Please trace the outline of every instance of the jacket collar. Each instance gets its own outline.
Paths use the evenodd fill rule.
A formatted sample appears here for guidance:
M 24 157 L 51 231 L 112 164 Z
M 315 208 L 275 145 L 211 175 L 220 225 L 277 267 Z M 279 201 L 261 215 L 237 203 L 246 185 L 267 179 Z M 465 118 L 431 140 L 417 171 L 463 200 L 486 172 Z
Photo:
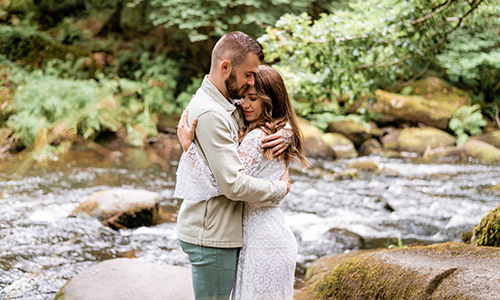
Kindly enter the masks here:
M 230 113 L 232 113 L 236 108 L 237 107 L 233 104 L 238 101 L 232 100 L 227 100 L 220 92 L 210 81 L 208 78 L 208 75 L 206 75 L 202 83 L 201 88 L 204 92 L 208 94 L 214 101 L 221 105 L 224 109 Z

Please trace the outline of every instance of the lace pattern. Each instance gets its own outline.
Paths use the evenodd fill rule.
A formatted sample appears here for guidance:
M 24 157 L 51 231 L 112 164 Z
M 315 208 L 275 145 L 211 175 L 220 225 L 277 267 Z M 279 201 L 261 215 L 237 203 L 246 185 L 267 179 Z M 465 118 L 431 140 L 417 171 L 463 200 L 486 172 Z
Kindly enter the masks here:
M 216 196 L 223 195 L 216 183 L 215 177 L 208 166 L 205 162 L 200 154 L 196 145 L 192 143 L 188 151 L 184 152 L 181 156 L 177 170 L 176 185 L 173 197 L 191 201 L 204 201 Z
M 232 299 L 237 300 L 289 300 L 293 299 L 293 289 L 295 268 L 297 252 L 297 244 L 294 236 L 284 219 L 283 213 L 278 204 L 270 206 L 263 206 L 256 203 L 245 202 L 243 213 L 243 246 L 239 255 L 235 285 L 233 290 Z M 214 177 L 208 166 L 204 161 L 193 143 L 187 152 L 183 153 L 177 171 L 177 184 L 173 196 L 194 201 L 202 201 L 221 194 Z M 238 149 L 238 153 L 247 174 L 254 177 L 271 180 L 279 180 L 287 168 L 284 161 L 266 159 L 260 147 L 262 138 L 265 134 L 261 129 L 255 129 L 247 134 Z

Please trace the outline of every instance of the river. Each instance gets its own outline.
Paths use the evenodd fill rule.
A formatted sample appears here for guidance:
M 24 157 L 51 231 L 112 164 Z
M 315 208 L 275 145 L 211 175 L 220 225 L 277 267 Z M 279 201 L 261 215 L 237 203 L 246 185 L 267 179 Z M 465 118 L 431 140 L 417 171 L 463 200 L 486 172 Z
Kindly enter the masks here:
M 72 151 L 61 159 L 45 163 L 4 162 L 0 164 L 0 299 L 53 299 L 58 290 L 71 278 L 83 270 L 101 261 L 117 257 L 132 257 L 149 262 L 188 266 L 188 259 L 177 246 L 175 223 L 165 223 L 155 226 L 115 231 L 103 226 L 92 217 L 70 216 L 73 210 L 95 192 L 117 188 L 137 188 L 161 193 L 162 207 L 175 213 L 181 203 L 172 197 L 179 151 L 162 152 L 154 149 L 129 149 L 116 156 L 107 156 L 88 151 Z M 368 158 L 333 161 L 312 161 L 311 167 L 305 170 L 293 164 L 291 172 L 292 187 L 282 206 L 288 222 L 299 241 L 298 276 L 310 262 L 320 256 L 362 248 L 383 247 L 397 243 L 398 236 L 404 244 L 460 241 L 462 232 L 472 230 L 486 213 L 499 204 L 500 196 L 488 191 L 487 187 L 500 183 L 500 166 L 485 165 L 474 163 L 425 163 L 409 155 L 401 158 L 371 157 L 367 159 L 377 162 L 381 171 L 358 171 L 356 179 L 332 179 L 333 175 L 346 171 L 351 163 Z

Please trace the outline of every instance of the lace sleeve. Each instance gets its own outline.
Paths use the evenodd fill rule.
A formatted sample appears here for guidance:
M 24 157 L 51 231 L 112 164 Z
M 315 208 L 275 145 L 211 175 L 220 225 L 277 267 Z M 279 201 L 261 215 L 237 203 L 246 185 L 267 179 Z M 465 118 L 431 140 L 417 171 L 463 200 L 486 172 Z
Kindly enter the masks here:
M 264 132 L 260 130 L 254 130 L 249 132 L 238 147 L 238 154 L 244 166 L 246 174 L 252 176 L 256 176 L 256 171 L 263 157 L 263 152 L 260 148 L 261 144 L 261 139 L 264 135 Z
M 198 150 L 196 144 L 192 143 L 188 151 L 184 152 L 181 156 L 177 170 L 176 183 L 174 194 L 173 197 L 193 201 L 203 201 L 222 194 L 218 187 L 213 173 L 203 159 Z

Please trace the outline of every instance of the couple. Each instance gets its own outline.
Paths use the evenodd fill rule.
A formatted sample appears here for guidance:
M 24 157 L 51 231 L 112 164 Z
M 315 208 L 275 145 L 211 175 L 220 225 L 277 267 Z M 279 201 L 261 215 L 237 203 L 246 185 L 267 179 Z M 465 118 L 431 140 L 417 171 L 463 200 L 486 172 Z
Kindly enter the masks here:
M 285 224 L 282 211 L 277 207 L 289 190 L 288 162 L 296 156 L 305 164 L 306 160 L 302 153 L 302 139 L 283 80 L 277 71 L 267 66 L 259 66 L 263 59 L 262 48 L 252 39 L 242 32 L 231 32 L 220 38 L 212 52 L 211 69 L 180 120 L 178 132 L 184 151 L 178 167 L 176 188 L 174 196 L 184 200 L 179 212 L 177 228 L 179 241 L 183 251 L 187 253 L 192 264 L 192 276 L 196 299 L 229 299 L 232 292 L 232 299 L 292 299 L 297 245 L 291 229 Z

